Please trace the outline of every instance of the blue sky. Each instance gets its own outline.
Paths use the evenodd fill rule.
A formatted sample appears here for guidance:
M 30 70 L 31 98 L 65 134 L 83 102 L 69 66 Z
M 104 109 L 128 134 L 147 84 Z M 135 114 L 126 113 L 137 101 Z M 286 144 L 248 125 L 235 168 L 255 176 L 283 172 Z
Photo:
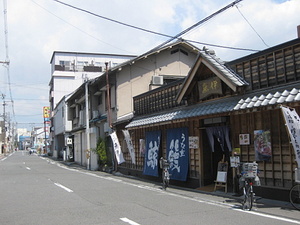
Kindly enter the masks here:
M 42 106 L 49 106 L 48 99 L 50 75 L 50 61 L 53 51 L 72 51 L 123 54 L 141 54 L 167 40 L 166 38 L 119 25 L 64 6 L 52 0 L 15 0 L 8 2 L 8 45 L 10 64 L 10 84 L 15 114 L 13 120 L 19 123 L 17 127 L 24 127 L 29 128 L 40 125 L 43 121 L 42 114 Z M 187 34 L 183 38 L 211 44 L 262 50 L 266 48 L 297 38 L 296 26 L 300 24 L 299 16 L 300 6 L 300 0 L 243 0 L 237 7 L 233 7 L 220 14 Z M 169 35 L 175 35 L 188 27 L 201 20 L 233 1 L 225 0 L 197 0 L 149 0 L 87 0 L 83 1 L 69 0 L 61 0 L 64 2 L 93 12 L 100 15 L 129 24 Z M 0 93 L 6 95 L 7 110 L 13 118 L 7 74 L 5 68 L 1 66 L 0 73 Z M 214 49 L 217 55 L 224 61 L 234 59 L 252 53 L 245 51 L 239 51 L 207 46 Z M 0 4 L 0 50 L 0 61 L 5 60 L 5 48 L 3 22 L 3 4 Z M 3 111 L 3 107 L 0 107 L 0 115 Z M 197 47 L 203 48 L 203 44 Z M 248 21 L 255 30 L 251 28 Z

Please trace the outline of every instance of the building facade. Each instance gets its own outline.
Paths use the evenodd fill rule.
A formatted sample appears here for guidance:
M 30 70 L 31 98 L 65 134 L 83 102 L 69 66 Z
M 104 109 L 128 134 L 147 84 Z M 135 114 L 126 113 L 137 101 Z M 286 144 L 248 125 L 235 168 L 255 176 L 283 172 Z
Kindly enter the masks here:
M 65 96 L 69 95 L 78 88 L 86 81 L 97 77 L 104 73 L 105 69 L 105 63 L 108 62 L 111 68 L 115 66 L 135 57 L 131 55 L 104 54 L 96 53 L 66 52 L 54 51 L 50 61 L 51 67 L 51 78 L 49 84 L 50 88 L 49 97 L 51 116 L 51 124 L 52 124 L 50 132 L 51 152 L 55 157 L 62 157 L 63 150 L 69 147 L 69 146 L 65 144 L 71 130 L 70 123 L 66 118 L 67 112 L 67 108 L 64 102 Z M 69 155 L 71 152 L 67 151 Z
M 106 139 L 111 142 L 109 135 L 121 127 L 124 127 L 134 115 L 133 98 L 135 96 L 155 89 L 184 77 L 193 65 L 198 53 L 198 49 L 188 43 L 179 41 L 164 47 L 135 58 L 117 66 L 111 68 L 104 74 L 80 86 L 67 100 L 68 108 L 68 117 L 72 122 L 72 133 L 74 140 L 74 152 L 75 160 L 84 165 L 94 162 L 95 157 L 91 151 L 86 158 L 87 145 L 89 141 L 91 150 L 95 148 L 99 137 Z M 108 152 L 113 153 L 113 149 L 110 143 Z M 113 165 L 116 170 L 118 162 L 113 161 Z
M 135 152 L 136 161 L 134 165 L 126 150 L 123 151 L 125 160 L 118 168 L 123 173 L 160 181 L 160 170 L 157 160 L 161 157 L 167 158 L 171 164 L 171 184 L 194 188 L 201 188 L 205 186 L 214 186 L 217 177 L 219 162 L 227 162 L 226 177 L 226 184 L 229 190 L 237 191 L 237 168 L 229 162 L 231 157 L 238 157 L 241 162 L 258 162 L 260 173 L 261 186 L 256 188 L 255 192 L 262 197 L 275 198 L 282 200 L 288 200 L 288 191 L 295 179 L 294 169 L 300 166 L 295 163 L 295 152 L 289 138 L 280 106 L 285 106 L 295 109 L 299 114 L 300 92 L 300 38 L 282 44 L 248 56 L 226 63 L 219 60 L 212 51 L 205 49 L 201 51 L 195 63 L 181 84 L 171 85 L 134 97 L 134 105 L 135 117 L 124 127 L 129 130 Z M 174 108 L 170 107 L 170 100 L 163 101 L 168 96 L 175 101 Z M 119 142 L 124 143 L 124 138 L 119 131 Z

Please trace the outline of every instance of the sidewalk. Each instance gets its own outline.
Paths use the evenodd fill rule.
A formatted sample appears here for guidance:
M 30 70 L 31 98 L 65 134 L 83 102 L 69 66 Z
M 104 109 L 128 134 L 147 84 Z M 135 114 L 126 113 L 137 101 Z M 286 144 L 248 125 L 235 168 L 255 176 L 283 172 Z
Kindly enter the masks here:
M 242 201 L 243 197 L 241 196 L 237 196 L 236 193 L 229 192 L 225 193 L 222 188 L 218 190 L 214 191 L 209 191 L 194 189 L 175 186 L 170 185 L 170 188 L 184 191 L 197 193 L 201 193 L 209 195 L 218 196 L 224 198 L 226 203 L 231 202 L 239 203 Z M 282 209 L 295 210 L 291 204 L 290 202 L 276 200 L 263 198 L 259 196 L 255 196 L 256 201 L 255 204 L 258 208 L 261 207 L 277 207 Z M 113 176 L 124 177 L 128 179 L 139 180 L 143 182 L 148 183 L 155 184 L 155 185 L 160 187 L 161 183 L 155 182 L 140 178 L 141 177 L 128 176 L 123 174 L 119 172 L 113 172 L 111 175 Z M 74 162 L 66 162 L 49 157 L 52 160 L 62 164 L 71 168 L 85 170 L 87 170 L 86 167 L 80 165 Z M 105 173 L 106 172 L 98 171 L 90 171 L 93 172 Z
M 4 158 L 5 157 L 4 154 L 0 154 L 0 160 Z

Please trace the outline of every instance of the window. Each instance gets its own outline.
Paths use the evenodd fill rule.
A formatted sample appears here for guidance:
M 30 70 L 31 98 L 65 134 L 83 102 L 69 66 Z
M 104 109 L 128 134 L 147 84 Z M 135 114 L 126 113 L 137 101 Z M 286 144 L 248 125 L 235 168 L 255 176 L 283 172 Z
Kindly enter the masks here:
M 77 70 L 79 71 L 83 71 L 84 63 L 83 61 L 77 61 Z

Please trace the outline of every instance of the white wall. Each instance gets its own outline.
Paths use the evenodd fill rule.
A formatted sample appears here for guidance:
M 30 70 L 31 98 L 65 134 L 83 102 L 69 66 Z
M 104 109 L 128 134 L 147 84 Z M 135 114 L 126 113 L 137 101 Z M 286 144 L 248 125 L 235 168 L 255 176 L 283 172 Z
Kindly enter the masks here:
M 117 118 L 127 115 L 133 111 L 133 97 L 149 91 L 152 78 L 152 76 L 164 75 L 165 76 L 187 76 L 190 69 L 194 63 L 197 56 L 196 54 L 191 52 L 187 55 L 180 52 L 173 54 L 170 53 L 173 48 L 172 48 L 153 55 L 149 56 L 145 59 L 139 60 L 134 63 L 134 64 L 123 67 L 122 70 L 117 73 L 116 82 L 117 80 L 117 91 L 116 102 L 118 111 L 117 112 Z

